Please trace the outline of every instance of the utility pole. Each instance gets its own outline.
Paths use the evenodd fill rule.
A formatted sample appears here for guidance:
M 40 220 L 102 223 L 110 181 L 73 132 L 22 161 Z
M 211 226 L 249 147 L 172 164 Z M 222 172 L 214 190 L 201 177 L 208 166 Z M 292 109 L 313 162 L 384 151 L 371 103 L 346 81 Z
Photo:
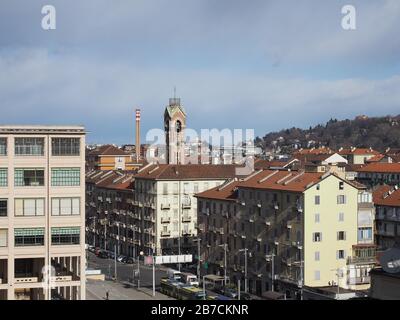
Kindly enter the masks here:
M 114 273 L 115 281 L 117 281 L 117 252 L 116 245 L 114 245 L 114 259 L 115 271 Z
M 275 255 L 274 251 L 271 255 L 267 256 L 267 257 L 271 263 L 271 291 L 274 292 L 274 282 L 275 278 L 274 271 L 274 259 Z
M 201 254 L 201 245 L 200 247 L 201 238 L 198 238 L 192 241 L 197 242 L 198 248 L 198 256 L 197 273 L 198 281 L 200 281 L 201 277 L 201 262 L 200 258 Z
M 155 287 L 155 257 L 154 253 L 155 249 L 153 249 L 152 259 L 153 261 L 153 271 L 152 269 L 153 273 L 153 296 L 154 298 L 156 294 Z

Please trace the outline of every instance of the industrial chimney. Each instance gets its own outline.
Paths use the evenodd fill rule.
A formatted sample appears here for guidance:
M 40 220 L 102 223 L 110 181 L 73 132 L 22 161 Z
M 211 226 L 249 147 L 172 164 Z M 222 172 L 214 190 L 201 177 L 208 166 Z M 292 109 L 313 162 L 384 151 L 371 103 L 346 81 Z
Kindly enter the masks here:
M 141 150 L 140 133 L 140 109 L 136 109 L 136 147 L 136 161 L 139 162 L 140 158 Z

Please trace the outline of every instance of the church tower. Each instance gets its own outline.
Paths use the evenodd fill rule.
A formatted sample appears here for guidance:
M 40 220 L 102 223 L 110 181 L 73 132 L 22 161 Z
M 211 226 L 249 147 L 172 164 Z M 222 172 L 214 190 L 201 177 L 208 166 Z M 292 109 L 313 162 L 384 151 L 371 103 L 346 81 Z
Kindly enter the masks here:
M 180 98 L 170 98 L 169 101 L 169 105 L 166 107 L 164 117 L 164 123 L 166 142 L 166 150 L 167 160 L 166 158 L 168 164 L 184 164 L 185 148 L 185 136 L 184 132 L 186 127 L 186 114 L 184 109 L 181 105 Z

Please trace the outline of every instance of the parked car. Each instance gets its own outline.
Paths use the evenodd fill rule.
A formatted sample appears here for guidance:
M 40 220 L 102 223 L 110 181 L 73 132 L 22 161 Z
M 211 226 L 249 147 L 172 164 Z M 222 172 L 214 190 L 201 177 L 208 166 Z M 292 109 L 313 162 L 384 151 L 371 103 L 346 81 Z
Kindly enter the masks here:
M 94 246 L 90 245 L 89 247 L 88 245 L 88 251 L 94 253 L 96 249 Z
M 121 255 L 117 257 L 117 261 L 122 262 L 123 262 L 123 259 L 126 258 L 125 256 Z
M 134 264 L 134 259 L 130 257 L 126 259 L 125 262 L 127 264 Z
M 103 250 L 99 252 L 98 257 L 103 259 L 107 259 L 109 256 L 107 252 Z

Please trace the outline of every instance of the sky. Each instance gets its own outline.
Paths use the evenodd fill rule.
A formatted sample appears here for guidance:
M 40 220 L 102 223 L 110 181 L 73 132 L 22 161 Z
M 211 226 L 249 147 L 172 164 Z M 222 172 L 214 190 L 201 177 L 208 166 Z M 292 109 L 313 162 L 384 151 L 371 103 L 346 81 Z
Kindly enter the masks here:
M 187 126 L 198 131 L 202 129 L 254 129 L 257 135 L 295 126 L 306 128 L 335 118 L 340 119 L 353 118 L 358 115 L 381 116 L 400 113 L 400 0 L 331 0 L 327 1 L 313 0 L 101 0 L 0 0 L 0 124 L 83 124 L 89 130 L 87 141 L 91 143 L 134 143 L 133 110 L 138 107 L 142 110 L 142 141 L 148 129 L 163 128 L 163 114 L 169 98 L 173 96 L 175 87 L 187 113 Z M 43 30 L 41 26 L 43 16 L 41 12 L 43 5 L 53 5 L 56 10 L 56 30 Z M 343 30 L 342 25 L 342 7 L 349 4 L 356 8 L 356 30 Z

